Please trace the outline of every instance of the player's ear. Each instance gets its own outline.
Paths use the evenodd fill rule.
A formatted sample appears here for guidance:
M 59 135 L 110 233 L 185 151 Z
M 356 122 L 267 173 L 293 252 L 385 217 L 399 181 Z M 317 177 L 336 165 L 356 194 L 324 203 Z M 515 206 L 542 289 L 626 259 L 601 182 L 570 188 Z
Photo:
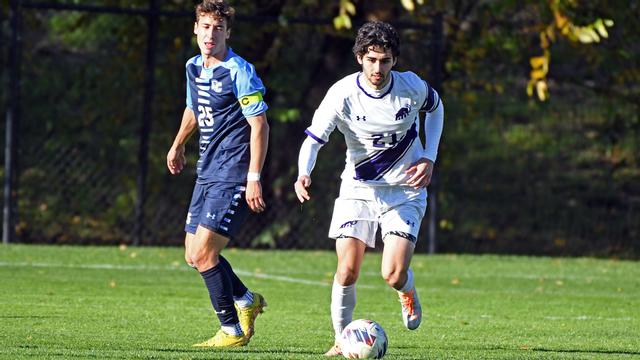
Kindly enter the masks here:
M 393 59 L 393 65 L 391 66 L 395 66 L 397 63 L 398 58 L 394 56 Z
M 230 39 L 231 29 L 227 29 L 226 32 L 225 40 L 226 38 L 228 41 L 229 37 Z
M 193 29 L 194 34 L 198 35 L 197 34 L 197 32 L 198 22 L 196 22 L 198 21 L 194 22 L 194 31 Z
M 362 65 L 363 63 L 363 59 L 362 55 L 356 55 L 356 58 L 359 64 Z

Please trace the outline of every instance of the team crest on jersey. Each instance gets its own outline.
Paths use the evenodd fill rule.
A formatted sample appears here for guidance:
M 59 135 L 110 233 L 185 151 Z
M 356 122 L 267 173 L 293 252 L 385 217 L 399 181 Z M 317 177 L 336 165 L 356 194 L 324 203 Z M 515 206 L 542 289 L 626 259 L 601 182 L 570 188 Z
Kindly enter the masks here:
M 404 106 L 396 113 L 395 117 L 397 121 L 406 118 L 409 114 L 411 110 L 411 106 L 412 105 L 408 104 Z

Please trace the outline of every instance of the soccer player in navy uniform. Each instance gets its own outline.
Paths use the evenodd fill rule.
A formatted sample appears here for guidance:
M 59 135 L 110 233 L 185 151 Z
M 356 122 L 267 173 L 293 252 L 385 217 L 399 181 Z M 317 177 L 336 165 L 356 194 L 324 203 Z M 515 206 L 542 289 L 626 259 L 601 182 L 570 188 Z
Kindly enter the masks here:
M 221 253 L 232 237 L 237 234 L 250 210 L 259 214 L 265 209 L 260 178 L 267 150 L 269 128 L 265 113 L 267 106 L 263 99 L 265 89 L 253 66 L 235 53 L 227 46 L 235 11 L 223 0 L 206 0 L 196 6 L 194 31 L 201 54 L 188 60 L 186 67 L 187 86 L 186 105 L 179 130 L 167 155 L 167 167 L 172 174 L 179 174 L 185 165 L 185 144 L 194 130 L 199 129 L 199 159 L 197 163 L 197 178 L 186 220 L 185 261 L 200 273 L 208 290 L 213 307 L 222 327 L 211 339 L 193 346 L 199 347 L 230 347 L 246 345 L 253 334 L 255 318 L 262 312 L 266 304 L 263 296 L 248 290 Z
M 346 76 L 331 87 L 315 113 L 299 155 L 299 176 L 293 187 L 301 203 L 310 200 L 311 173 L 319 150 L 336 127 L 344 136 L 347 147 L 345 167 L 339 196 L 336 200 L 329 235 L 335 241 L 338 262 L 331 295 L 331 316 L 336 339 L 335 343 L 325 356 L 341 355 L 338 339 L 344 327 L 350 323 L 356 302 L 355 285 L 366 248 L 375 246 L 375 233 L 380 226 L 384 244 L 381 271 L 385 282 L 398 292 L 404 326 L 413 331 L 419 326 L 422 318 L 422 310 L 413 280 L 413 273 L 409 267 L 417 239 L 418 231 L 427 206 L 426 187 L 430 181 L 442 131 L 444 112 L 438 93 L 425 81 L 413 73 L 392 71 L 399 54 L 399 36 L 392 26 L 383 22 L 368 22 L 359 29 L 353 50 L 362 71 Z M 425 147 L 419 140 L 419 112 L 425 112 Z

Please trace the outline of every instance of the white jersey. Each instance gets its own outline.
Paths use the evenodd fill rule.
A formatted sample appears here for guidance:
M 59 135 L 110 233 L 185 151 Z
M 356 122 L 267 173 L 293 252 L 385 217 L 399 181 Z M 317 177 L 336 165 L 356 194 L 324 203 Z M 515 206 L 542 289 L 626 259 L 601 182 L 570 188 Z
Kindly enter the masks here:
M 335 83 L 329 90 L 313 117 L 312 125 L 305 130 L 306 134 L 322 145 L 326 142 L 335 127 L 344 135 L 347 148 L 345 168 L 341 176 L 343 180 L 357 180 L 372 185 L 394 185 L 405 184 L 410 175 L 405 174 L 405 170 L 419 159 L 425 157 L 435 161 L 440 134 L 435 135 L 435 144 L 428 144 L 426 152 L 418 138 L 419 124 L 419 111 L 433 112 L 441 101 L 436 91 L 426 82 L 412 72 L 402 72 L 390 71 L 390 82 L 383 89 L 375 90 L 368 87 L 361 72 L 349 75 Z

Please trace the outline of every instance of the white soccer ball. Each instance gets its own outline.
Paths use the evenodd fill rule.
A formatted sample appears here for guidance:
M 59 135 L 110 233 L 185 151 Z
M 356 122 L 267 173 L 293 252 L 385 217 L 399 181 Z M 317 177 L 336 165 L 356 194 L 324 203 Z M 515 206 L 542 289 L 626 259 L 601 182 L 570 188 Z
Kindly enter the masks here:
M 370 358 L 379 359 L 385 355 L 388 343 L 384 329 L 380 325 L 374 321 L 365 319 L 360 319 L 353 321 L 344 328 L 341 334 L 340 343 L 342 353 L 345 358 L 354 359 Z

